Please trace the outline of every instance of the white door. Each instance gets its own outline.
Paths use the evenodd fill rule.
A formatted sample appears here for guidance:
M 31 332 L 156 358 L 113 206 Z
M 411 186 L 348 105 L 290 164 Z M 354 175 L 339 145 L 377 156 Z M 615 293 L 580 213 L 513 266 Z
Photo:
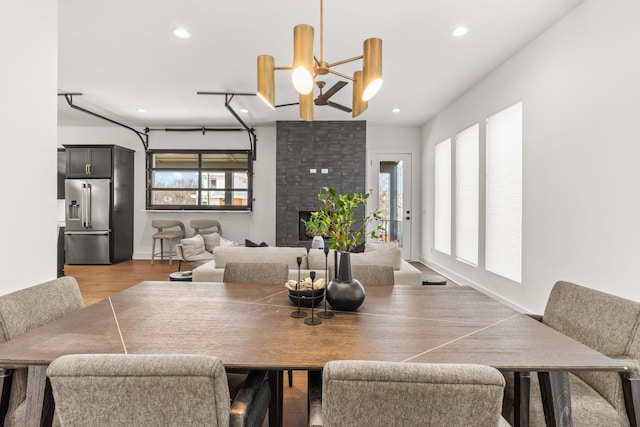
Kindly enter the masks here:
M 401 153 L 371 153 L 370 169 L 371 173 L 369 182 L 371 183 L 370 194 L 370 202 L 372 207 L 377 207 L 381 212 L 382 219 L 381 224 L 384 228 L 382 240 L 387 241 L 397 241 L 402 253 L 403 260 L 411 260 L 411 219 L 412 215 L 411 206 L 411 154 Z

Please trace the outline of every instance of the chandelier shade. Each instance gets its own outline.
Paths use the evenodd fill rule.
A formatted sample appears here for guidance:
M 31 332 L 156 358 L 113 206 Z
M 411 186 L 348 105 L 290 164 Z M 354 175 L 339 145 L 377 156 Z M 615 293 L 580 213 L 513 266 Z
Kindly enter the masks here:
M 293 30 L 293 60 L 291 66 L 285 67 L 274 66 L 274 58 L 269 55 L 258 55 L 258 86 L 257 95 L 272 108 L 299 105 L 299 116 L 304 120 L 310 121 L 314 119 L 314 106 L 328 106 L 346 112 L 350 112 L 354 118 L 362 114 L 368 107 L 368 101 L 373 98 L 382 86 L 382 40 L 378 38 L 369 38 L 364 41 L 362 55 L 333 62 L 325 61 L 323 53 L 324 48 L 323 35 L 324 37 L 323 0 L 320 0 L 320 24 L 319 55 L 314 55 L 314 28 L 307 24 L 297 24 Z M 275 80 L 274 75 L 276 70 L 290 70 L 293 85 L 298 95 L 298 102 L 275 105 Z M 353 85 L 352 92 L 352 109 L 329 99 L 351 81 Z M 362 59 L 362 69 L 355 72 L 352 77 L 334 70 L 335 67 Z M 315 80 L 319 76 L 328 76 L 330 73 L 342 79 L 331 86 L 323 93 L 323 89 L 327 82 L 322 80 Z M 316 98 L 314 91 L 317 86 L 319 94 Z
M 382 40 L 378 38 L 368 38 L 363 45 L 363 85 L 364 85 L 362 97 L 363 101 L 368 101 L 374 97 L 382 86 Z
M 363 83 L 363 71 L 359 70 L 353 73 L 353 79 L 352 104 L 352 117 L 355 118 L 362 114 L 366 110 L 368 106 L 368 101 L 363 101 L 362 96 L 364 84 Z
M 257 72 L 258 80 L 257 84 L 258 88 L 257 92 L 257 96 L 265 102 L 270 108 L 275 109 L 275 74 L 274 57 L 270 55 L 259 55 L 257 62 Z
M 294 46 L 292 70 L 292 81 L 296 91 L 300 94 L 306 95 L 313 91 L 314 83 L 314 69 L 313 44 L 314 30 L 312 26 L 305 24 L 299 24 L 294 27 Z

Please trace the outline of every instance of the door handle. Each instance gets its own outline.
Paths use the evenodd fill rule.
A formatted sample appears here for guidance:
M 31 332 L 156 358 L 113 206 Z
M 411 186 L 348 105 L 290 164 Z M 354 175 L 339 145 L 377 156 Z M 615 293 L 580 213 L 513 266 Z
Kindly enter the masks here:
M 410 220 L 410 217 L 408 216 L 404 218 L 407 220 Z
M 91 175 L 91 164 L 85 164 L 85 171 L 86 175 Z

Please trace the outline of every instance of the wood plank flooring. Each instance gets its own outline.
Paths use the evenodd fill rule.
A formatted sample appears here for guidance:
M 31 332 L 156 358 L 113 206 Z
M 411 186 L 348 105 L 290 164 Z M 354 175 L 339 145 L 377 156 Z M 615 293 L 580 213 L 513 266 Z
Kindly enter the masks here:
M 152 266 L 150 260 L 132 260 L 110 265 L 65 265 L 65 275 L 74 277 L 78 283 L 86 306 L 91 305 L 101 300 L 146 280 L 168 281 L 170 273 L 178 271 L 178 262 L 174 261 L 170 266 L 167 260 L 163 261 L 156 260 Z M 284 425 L 288 427 L 307 426 L 307 403 L 306 399 L 307 387 L 306 371 L 294 372 L 293 377 L 293 387 L 289 388 L 287 385 L 288 381 L 286 373 L 284 380 Z M 432 273 L 434 272 L 417 261 L 411 263 L 425 273 Z M 183 264 L 181 270 L 187 270 L 191 268 L 188 264 Z

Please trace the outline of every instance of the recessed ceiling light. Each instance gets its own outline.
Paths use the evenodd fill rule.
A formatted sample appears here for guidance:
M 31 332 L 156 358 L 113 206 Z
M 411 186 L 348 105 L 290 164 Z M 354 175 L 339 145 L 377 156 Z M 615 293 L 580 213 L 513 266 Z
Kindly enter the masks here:
M 177 27 L 172 30 L 173 35 L 178 38 L 183 39 L 190 39 L 191 37 L 191 33 L 184 28 L 180 27 Z
M 240 112 L 244 113 L 248 113 L 249 111 L 248 109 L 242 108 L 244 109 L 240 109 Z
M 392 111 L 394 113 L 399 113 L 400 111 L 400 109 L 398 108 L 393 108 Z
M 147 110 L 143 108 L 139 108 L 136 110 L 140 113 L 146 113 L 147 111 Z
M 468 28 L 463 26 L 459 26 L 459 27 L 454 28 L 451 33 L 453 37 L 461 37 L 467 34 L 468 32 Z

